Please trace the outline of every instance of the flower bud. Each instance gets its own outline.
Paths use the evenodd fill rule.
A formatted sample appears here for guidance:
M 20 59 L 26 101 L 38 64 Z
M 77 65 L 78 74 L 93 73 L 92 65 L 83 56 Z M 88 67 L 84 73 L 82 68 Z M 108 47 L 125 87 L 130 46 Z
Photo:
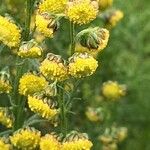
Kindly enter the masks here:
M 86 52 L 90 54 L 92 54 L 96 52 L 98 52 L 104 49 L 107 45 L 109 37 L 109 31 L 107 29 L 95 27 L 96 28 L 92 28 L 86 29 L 84 30 L 79 33 L 78 32 L 77 39 L 77 45 L 81 45 L 82 46 L 79 50 L 77 46 L 76 48 L 76 51 L 82 52 Z

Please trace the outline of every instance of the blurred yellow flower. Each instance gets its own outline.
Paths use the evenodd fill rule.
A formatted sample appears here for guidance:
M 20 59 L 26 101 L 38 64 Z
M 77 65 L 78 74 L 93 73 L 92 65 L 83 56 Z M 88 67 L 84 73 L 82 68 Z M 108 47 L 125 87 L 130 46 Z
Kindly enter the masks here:
M 46 88 L 48 84 L 48 83 L 44 77 L 38 76 L 30 73 L 26 73 L 28 74 L 24 74 L 20 79 L 19 84 L 19 92 L 21 95 L 25 95 L 25 96 L 29 95 L 33 95 L 35 93 L 40 92 Z
M 4 140 L 1 138 L 0 139 L 0 150 L 11 150 L 11 145 L 10 144 L 6 144 Z
M 47 120 L 51 120 L 55 115 L 56 117 L 56 113 L 57 115 L 59 111 L 57 110 L 59 109 L 51 108 L 51 104 L 49 104 L 50 102 L 49 100 L 40 98 L 33 96 L 35 97 L 28 96 L 28 103 L 29 107 L 33 112 L 38 114 L 44 118 L 49 119 Z
M 126 93 L 126 89 L 124 85 L 120 85 L 115 81 L 108 81 L 104 83 L 103 84 L 102 89 L 102 93 L 105 97 L 109 99 L 116 100 L 122 96 L 124 96 Z
M 33 128 L 27 128 L 25 129 L 21 129 L 15 132 L 14 133 L 10 138 L 11 142 L 14 146 L 15 147 L 22 150 L 35 150 L 39 144 L 40 140 L 41 133 L 39 132 L 41 131 L 36 130 Z
M 12 89 L 12 87 L 9 82 L 8 80 L 4 80 L 0 79 L 0 93 L 10 93 Z
M 86 0 L 76 0 L 74 1 L 69 3 L 68 8 L 66 12 L 67 15 L 70 21 L 71 21 L 75 24 L 76 24 L 80 25 L 89 23 L 95 19 L 97 15 L 98 11 L 95 6 L 90 2 L 92 1 Z
M 54 136 L 50 134 L 47 134 L 41 138 L 40 143 L 40 150 L 61 150 L 61 143 L 59 143 L 59 142 Z
M 7 109 L 5 108 L 0 107 L 0 123 L 8 128 L 11 128 L 13 123 L 13 119 L 12 118 L 8 113 Z
M 19 28 L 13 23 L 8 19 L 5 17 L 0 16 L 0 41 L 2 42 L 9 47 L 18 47 L 20 43 L 21 36 L 21 32 Z
M 68 64 L 69 70 L 69 74 L 73 77 L 79 78 L 89 76 L 93 74 L 96 70 L 98 66 L 98 62 L 91 56 L 86 53 L 75 53 L 69 60 L 69 66 Z
M 99 4 L 99 9 L 102 10 L 103 10 L 111 6 L 113 2 L 113 0 L 98 0 Z

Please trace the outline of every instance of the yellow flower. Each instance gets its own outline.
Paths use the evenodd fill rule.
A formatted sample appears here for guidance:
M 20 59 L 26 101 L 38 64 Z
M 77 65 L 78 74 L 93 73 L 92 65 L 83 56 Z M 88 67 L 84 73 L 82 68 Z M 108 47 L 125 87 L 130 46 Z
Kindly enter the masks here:
M 25 128 L 27 129 L 22 129 L 14 133 L 13 136 L 10 137 L 11 142 L 14 146 L 15 147 L 22 150 L 32 150 L 36 149 L 39 144 L 40 140 L 41 133 L 39 133 L 41 132 L 32 128 Z
M 67 135 L 62 144 L 62 150 L 90 150 L 93 145 L 92 143 L 88 138 L 87 134 L 83 133 L 79 133 L 75 131 L 73 131 Z
M 0 150 L 10 150 L 11 148 L 10 144 L 6 144 L 2 138 L 0 138 Z
M 12 91 L 12 86 L 10 84 L 8 80 L 4 80 L 0 79 L 0 93 L 10 93 L 11 89 Z
M 45 136 L 41 138 L 40 143 L 40 150 L 61 150 L 61 143 L 59 143 L 59 142 L 54 136 L 50 134 L 46 134 Z
M 21 35 L 20 31 L 21 32 L 19 28 L 13 23 L 8 19 L 4 17 L 0 16 L 0 41 L 4 43 L 6 45 L 10 47 L 18 47 L 20 42 Z
M 13 123 L 12 117 L 8 114 L 7 109 L 5 108 L 0 107 L 0 123 L 8 128 L 11 128 Z
M 21 95 L 25 95 L 25 96 L 29 95 L 33 95 L 35 93 L 40 92 L 45 89 L 48 84 L 44 77 L 42 77 L 29 73 L 25 74 L 21 77 L 21 78 L 19 82 L 19 92 Z
M 57 30 L 58 26 L 58 22 L 54 20 L 56 19 L 47 13 L 42 13 L 44 14 L 37 14 L 36 17 L 36 28 L 38 32 L 42 33 L 45 37 L 49 37 L 52 38 L 55 31 Z
M 128 134 L 128 129 L 125 127 L 121 127 L 117 129 L 116 138 L 116 139 L 120 142 L 124 141 Z
M 118 150 L 118 146 L 117 143 L 113 142 L 114 143 L 110 143 L 106 145 L 104 145 L 102 146 L 102 150 Z
M 89 140 L 85 139 L 79 139 L 79 140 L 68 142 L 64 142 L 62 148 L 62 150 L 90 150 L 92 146 L 92 144 Z
M 92 1 L 86 0 L 76 0 L 71 3 L 70 4 L 68 7 L 67 12 L 66 12 L 69 19 L 71 21 L 75 24 L 76 24 L 80 25 L 89 23 L 96 18 L 98 10 L 95 7 L 91 2 Z
M 56 116 L 57 113 L 58 115 L 58 109 L 52 108 L 51 107 L 49 103 L 50 103 L 49 100 L 45 99 L 44 99 L 37 97 L 33 96 L 35 97 L 28 96 L 28 103 L 29 107 L 33 112 L 38 114 L 44 118 L 49 119 L 47 120 L 51 120 L 54 116 Z
M 99 121 L 103 121 L 104 116 L 103 115 L 103 110 L 100 108 L 96 108 L 88 107 L 87 112 L 86 110 L 85 114 L 90 121 L 95 122 Z
M 105 82 L 102 87 L 102 93 L 105 97 L 109 99 L 116 100 L 122 96 L 124 96 L 126 92 L 125 93 L 125 89 L 126 89 L 124 85 L 120 85 L 115 81 L 107 81 L 109 82 Z
M 63 61 L 61 57 L 62 56 L 55 55 L 51 53 L 50 52 L 47 56 L 47 58 L 41 63 L 40 70 L 41 72 L 47 79 L 52 80 L 62 81 L 66 79 L 67 77 L 67 70 L 66 66 L 65 66 Z
M 86 53 L 76 53 L 70 58 L 69 63 L 69 74 L 73 77 L 79 78 L 89 76 L 93 74 L 96 70 L 98 66 L 98 62 L 91 56 Z
M 109 32 L 108 30 L 103 28 L 96 27 L 94 28 L 90 28 L 83 30 L 82 31 L 78 33 L 77 38 L 76 51 L 79 52 L 86 52 L 94 56 L 96 56 L 98 52 L 99 52 L 104 49 L 107 45 L 109 37 Z
M 111 6 L 113 2 L 113 0 L 98 0 L 99 4 L 100 11 L 101 10 L 105 9 Z
M 64 12 L 67 1 L 68 0 L 44 0 L 39 6 L 39 12 L 41 13 L 45 12 L 52 13 L 63 13 Z
M 43 52 L 42 48 L 37 44 L 39 43 L 37 43 L 33 40 L 29 41 L 25 43 L 23 43 L 21 47 L 19 49 L 18 55 L 24 58 L 37 58 L 41 56 L 42 54 L 42 50 Z
M 117 23 L 122 19 L 124 15 L 122 11 L 118 10 L 115 10 L 115 12 L 114 10 L 108 19 L 108 25 L 109 23 L 112 27 L 116 26 Z

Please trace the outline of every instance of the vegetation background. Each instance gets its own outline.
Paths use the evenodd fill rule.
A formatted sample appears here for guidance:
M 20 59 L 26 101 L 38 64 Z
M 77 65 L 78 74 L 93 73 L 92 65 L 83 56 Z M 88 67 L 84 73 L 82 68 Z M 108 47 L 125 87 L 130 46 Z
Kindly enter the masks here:
M 90 105 L 95 105 L 91 102 L 99 98 L 100 89 L 103 82 L 109 80 L 116 80 L 120 83 L 126 84 L 128 88 L 127 94 L 125 98 L 117 104 L 110 108 L 112 111 L 111 117 L 110 124 L 115 121 L 120 126 L 126 126 L 129 130 L 128 137 L 126 141 L 119 146 L 119 150 L 150 150 L 150 119 L 149 115 L 150 109 L 150 18 L 150 0 L 114 0 L 114 7 L 120 9 L 124 12 L 125 16 L 123 20 L 111 31 L 109 44 L 99 57 L 99 61 L 101 62 L 101 67 L 97 70 L 96 74 L 86 80 L 81 88 L 84 93 L 80 92 L 78 93 L 84 100 L 84 102 L 78 101 L 74 103 L 75 109 L 78 107 L 79 112 L 74 116 L 69 116 L 72 121 L 70 124 L 70 128 L 74 127 L 74 125 L 82 131 L 87 132 L 94 142 L 99 144 L 95 144 L 94 150 L 99 150 L 100 144 L 99 142 L 96 137 L 101 133 L 101 125 L 92 123 L 87 120 L 85 116 L 84 108 Z M 55 39 L 45 41 L 49 44 L 50 50 L 56 50 L 53 52 L 57 53 L 58 50 L 62 50 L 61 54 L 66 53 L 64 49 L 68 49 L 69 42 L 68 35 L 69 35 L 68 28 L 68 23 L 64 23 L 62 20 L 62 27 L 58 32 Z M 22 7 L 24 6 L 24 0 L 12 0 L 12 3 L 19 8 L 15 13 L 12 13 L 5 4 L 4 0 L 0 0 L 0 14 L 9 13 L 20 23 L 20 18 L 23 19 Z M 8 51 L 8 49 L 2 45 L 0 47 L 0 70 L 4 64 L 13 64 L 13 57 L 5 57 Z M 4 106 L 8 103 L 5 95 L 0 95 L 0 106 Z M 97 20 L 93 24 L 99 25 L 101 23 Z

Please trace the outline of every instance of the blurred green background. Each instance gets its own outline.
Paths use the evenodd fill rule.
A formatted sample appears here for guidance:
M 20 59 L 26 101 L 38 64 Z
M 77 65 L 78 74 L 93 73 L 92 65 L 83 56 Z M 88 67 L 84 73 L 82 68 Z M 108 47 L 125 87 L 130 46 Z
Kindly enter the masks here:
M 80 92 L 78 94 L 85 100 L 80 107 L 81 100 L 80 102 L 75 102 L 74 106 L 79 106 L 78 116 L 73 116 L 69 117 L 73 120 L 70 124 L 70 128 L 74 127 L 75 123 L 80 130 L 88 133 L 92 138 L 95 142 L 93 143 L 98 143 L 97 137 L 101 132 L 101 125 L 92 123 L 88 121 L 85 117 L 84 112 L 82 108 L 87 106 L 92 103 L 93 99 L 96 99 L 100 92 L 100 89 L 103 82 L 109 80 L 115 80 L 121 83 L 126 84 L 128 89 L 126 97 L 112 108 L 111 121 L 114 122 L 114 121 L 121 126 L 125 126 L 128 127 L 129 131 L 127 140 L 120 145 L 119 148 L 121 150 L 150 150 L 150 119 L 149 115 L 150 109 L 150 55 L 150 0 L 114 0 L 114 7 L 120 9 L 124 12 L 124 19 L 111 31 L 109 43 L 106 49 L 100 54 L 98 58 L 101 64 L 95 75 L 87 79 L 84 83 L 82 87 L 84 93 Z M 64 50 L 68 48 L 69 43 L 68 34 L 68 23 L 64 23 L 62 20 L 62 26 L 56 35 L 55 39 L 46 41 L 49 46 L 49 50 L 55 50 L 55 53 L 60 52 L 65 56 L 66 51 Z M 4 14 L 6 11 L 10 13 L 10 11 L 6 10 L 7 6 L 4 5 L 3 0 L 0 0 L 0 14 Z M 5 51 L 1 53 L 4 54 L 0 56 L 0 69 L 4 63 L 5 65 L 5 61 L 2 56 L 5 55 Z M 16 20 L 20 21 L 18 11 L 16 14 L 12 14 L 12 16 L 16 16 Z M 95 145 L 94 150 L 100 150 L 100 143 Z M 95 23 L 99 25 L 99 20 L 96 20 Z M 0 99 L 3 99 L 2 95 Z M 20 0 L 19 2 L 23 5 Z

